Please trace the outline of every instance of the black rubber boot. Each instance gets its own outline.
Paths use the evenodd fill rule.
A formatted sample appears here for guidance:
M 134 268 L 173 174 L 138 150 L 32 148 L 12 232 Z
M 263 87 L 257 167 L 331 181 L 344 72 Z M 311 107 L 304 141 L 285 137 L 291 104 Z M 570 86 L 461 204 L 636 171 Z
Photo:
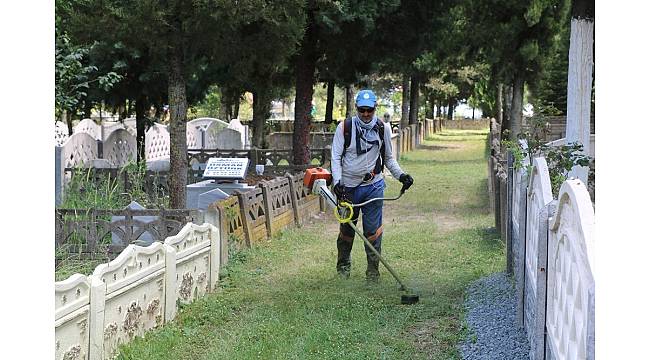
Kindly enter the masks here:
M 380 274 L 379 271 L 379 259 L 373 254 L 367 254 L 367 263 L 366 278 L 367 282 L 374 283 L 378 283 Z
M 350 277 L 351 264 L 351 260 L 352 240 L 349 241 L 342 239 L 340 235 L 337 239 L 337 247 L 338 253 L 337 262 L 336 266 L 337 272 L 340 276 L 346 279 Z

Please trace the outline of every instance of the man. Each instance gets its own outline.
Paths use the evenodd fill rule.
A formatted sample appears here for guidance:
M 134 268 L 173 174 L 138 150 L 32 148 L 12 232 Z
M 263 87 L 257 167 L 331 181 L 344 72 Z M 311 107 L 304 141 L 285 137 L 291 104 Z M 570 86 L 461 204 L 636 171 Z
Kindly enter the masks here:
M 332 144 L 332 162 L 333 190 L 337 198 L 356 204 L 364 202 L 370 199 L 383 197 L 385 185 L 382 172 L 384 166 L 407 188 L 413 184 L 413 178 L 402 170 L 393 156 L 391 144 L 391 131 L 390 124 L 379 121 L 375 113 L 377 103 L 375 94 L 370 90 L 362 90 L 357 94 L 356 101 L 357 115 L 338 124 Z M 376 250 L 381 253 L 383 201 L 377 200 L 361 207 L 364 234 Z M 336 268 L 339 275 L 347 279 L 350 275 L 351 259 L 350 255 L 355 233 L 349 224 L 341 224 L 337 240 L 338 255 Z M 379 281 L 379 260 L 364 242 L 367 259 L 366 279 L 371 282 Z M 356 225 L 360 210 L 355 206 L 352 221 Z

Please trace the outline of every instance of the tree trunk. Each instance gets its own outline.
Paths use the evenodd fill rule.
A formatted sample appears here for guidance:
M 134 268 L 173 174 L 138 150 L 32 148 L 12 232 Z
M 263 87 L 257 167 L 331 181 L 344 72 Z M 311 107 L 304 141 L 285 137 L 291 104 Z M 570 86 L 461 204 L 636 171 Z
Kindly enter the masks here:
M 351 85 L 347 85 L 345 88 L 346 96 L 346 118 L 353 116 L 355 113 L 354 108 L 355 110 L 353 92 L 352 87 Z
M 233 111 L 231 117 L 229 120 L 236 119 L 240 118 L 239 117 L 240 106 L 241 100 L 240 95 L 238 95 L 234 98 L 234 102 Z
M 410 92 L 410 88 L 409 81 L 410 79 L 408 75 L 404 74 L 402 81 L 402 104 L 400 124 L 400 128 L 404 128 L 408 126 L 409 120 L 409 110 Z
M 229 122 L 231 117 L 232 105 L 231 98 L 230 98 L 228 90 L 227 91 L 225 88 L 221 89 L 221 106 L 219 111 L 219 115 L 220 119 L 226 122 Z
M 67 124 L 68 130 L 68 135 L 71 136 L 73 135 L 72 115 L 73 114 L 69 111 L 64 110 L 64 116 Z
M 436 116 L 437 118 L 441 118 L 442 116 L 442 108 L 443 108 L 442 104 L 442 100 L 441 100 L 437 102 L 437 109 Z
M 259 91 L 253 92 L 253 118 L 252 122 L 253 138 L 252 137 L 253 147 L 260 148 L 264 148 L 265 142 L 265 135 L 264 126 L 270 114 L 270 109 L 271 105 L 267 90 L 263 88 L 258 88 Z
M 174 34 L 174 39 L 170 45 L 169 52 L 169 82 L 168 89 L 170 116 L 170 174 L 169 179 L 170 205 L 172 209 L 181 209 L 186 207 L 187 162 L 186 116 L 187 112 L 186 85 L 183 70 L 183 57 L 180 36 Z
M 83 110 L 84 114 L 84 118 L 91 118 L 92 112 L 92 104 L 89 102 L 84 102 L 84 108 Z M 101 122 L 100 123 L 101 125 Z
M 497 86 L 496 107 L 496 122 L 500 125 L 504 124 L 503 123 L 503 85 L 504 84 L 500 83 Z
M 327 86 L 327 97 L 325 113 L 325 118 L 324 122 L 327 124 L 331 124 L 333 121 L 333 110 L 334 98 L 335 82 L 333 81 L 328 81 Z
M 419 80 L 417 76 L 412 76 L 411 79 L 410 97 L 409 112 L 409 124 L 417 124 L 418 120 L 419 104 Z
M 503 96 L 503 101 L 502 106 L 503 104 L 502 115 L 502 132 L 511 128 L 511 110 L 513 95 L 513 88 L 511 83 L 504 89 Z
M 590 153 L 590 128 L 593 61 L 594 29 L 594 0 L 574 0 L 572 6 L 571 32 L 570 37 L 568 81 L 567 86 L 567 111 L 566 134 L 567 144 L 575 142 L 582 144 L 584 153 Z M 571 171 L 570 176 L 578 177 L 587 185 L 588 167 L 575 166 Z
M 135 105 L 136 115 L 136 138 L 137 160 L 138 162 L 145 161 L 145 120 L 146 122 L 145 114 L 147 106 L 148 105 L 146 101 L 144 96 L 140 96 L 136 101 L 136 107 Z
M 429 107 L 427 113 L 428 113 L 427 116 L 428 117 L 432 119 L 435 117 L 435 97 L 433 93 L 433 91 L 430 91 L 428 96 L 429 102 Z
M 316 65 L 315 43 L 317 38 L 313 12 L 310 11 L 308 15 L 308 23 L 301 47 L 297 56 L 297 61 L 295 69 L 296 83 L 295 112 L 294 127 L 292 140 L 294 165 L 299 165 L 308 164 L 310 159 L 309 150 L 309 134 L 312 120 L 311 111 L 315 80 L 314 77 Z
M 511 133 L 510 139 L 513 140 L 517 139 L 517 137 L 522 131 L 522 120 L 523 116 L 522 112 L 523 108 L 523 97 L 524 79 L 520 71 L 516 71 L 514 75 L 513 84 L 513 90 L 512 101 L 510 111 L 510 129 Z
M 453 120 L 454 104 L 454 99 L 449 99 L 448 101 L 447 112 L 447 116 L 446 116 L 448 120 Z

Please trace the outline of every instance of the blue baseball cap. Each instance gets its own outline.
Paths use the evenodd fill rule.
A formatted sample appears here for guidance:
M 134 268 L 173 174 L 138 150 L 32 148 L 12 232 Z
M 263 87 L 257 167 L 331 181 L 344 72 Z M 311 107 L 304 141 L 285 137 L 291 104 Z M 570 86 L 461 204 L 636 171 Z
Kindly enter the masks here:
M 359 92 L 356 97 L 356 106 L 359 107 L 368 107 L 375 108 L 377 99 L 373 91 L 371 90 L 364 89 Z

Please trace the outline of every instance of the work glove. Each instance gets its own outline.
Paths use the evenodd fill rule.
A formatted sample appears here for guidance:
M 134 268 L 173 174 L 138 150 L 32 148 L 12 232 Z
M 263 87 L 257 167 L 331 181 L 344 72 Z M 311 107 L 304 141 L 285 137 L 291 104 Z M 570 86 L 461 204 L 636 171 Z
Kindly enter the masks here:
M 346 190 L 344 185 L 340 182 L 339 182 L 333 187 L 333 191 L 336 196 L 338 201 L 340 202 L 342 200 L 346 198 Z
M 403 173 L 404 174 L 400 175 L 399 180 L 403 185 L 403 190 L 407 190 L 414 182 L 414 180 L 409 174 Z

